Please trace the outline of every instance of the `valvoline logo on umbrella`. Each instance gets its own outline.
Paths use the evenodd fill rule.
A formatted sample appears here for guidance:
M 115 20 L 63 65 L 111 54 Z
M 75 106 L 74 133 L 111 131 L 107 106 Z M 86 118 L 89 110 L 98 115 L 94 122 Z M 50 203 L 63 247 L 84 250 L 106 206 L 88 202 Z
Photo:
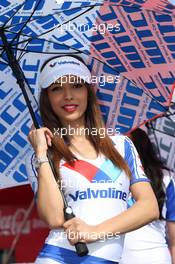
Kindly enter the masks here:
M 115 182 L 119 176 L 120 176 L 121 172 L 120 168 L 115 167 L 111 161 L 109 160 L 105 160 L 100 167 L 96 167 L 96 166 L 86 161 L 82 160 L 78 160 L 74 162 L 74 166 L 70 166 L 68 163 L 64 163 L 63 166 L 64 166 L 79 173 L 87 179 L 92 183 L 104 183 Z

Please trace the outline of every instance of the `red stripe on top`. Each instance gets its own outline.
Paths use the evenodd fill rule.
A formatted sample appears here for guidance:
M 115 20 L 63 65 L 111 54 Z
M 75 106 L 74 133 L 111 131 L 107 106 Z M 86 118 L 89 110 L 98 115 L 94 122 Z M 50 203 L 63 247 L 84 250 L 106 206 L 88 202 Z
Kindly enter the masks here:
M 100 168 L 98 168 L 91 164 L 85 161 L 81 160 L 76 160 L 73 165 L 74 166 L 70 166 L 68 163 L 64 163 L 63 166 L 64 166 L 81 174 L 85 177 L 90 181 L 92 181 L 96 174 L 99 169 Z

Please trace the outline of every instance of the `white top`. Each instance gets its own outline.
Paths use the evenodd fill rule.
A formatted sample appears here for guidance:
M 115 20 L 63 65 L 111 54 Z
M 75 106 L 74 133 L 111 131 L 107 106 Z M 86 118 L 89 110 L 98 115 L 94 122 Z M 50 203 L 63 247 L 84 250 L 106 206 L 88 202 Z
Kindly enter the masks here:
M 68 203 L 72 208 L 75 215 L 91 225 L 95 225 L 115 216 L 119 214 L 127 209 L 127 202 L 130 185 L 141 181 L 149 181 L 144 173 L 134 145 L 127 137 L 119 135 L 111 137 L 118 151 L 128 163 L 132 173 L 131 180 L 125 173 L 125 172 L 114 166 L 113 163 L 102 155 L 100 155 L 94 160 L 84 158 L 77 155 L 78 160 L 74 162 L 76 166 L 72 167 L 62 159 L 60 163 L 60 172 L 64 194 Z M 120 260 L 122 252 L 124 240 L 124 235 L 120 235 L 120 237 L 112 237 L 104 242 L 98 241 L 88 244 L 89 253 L 90 255 L 103 258 L 107 260 L 116 261 Z M 46 243 L 58 246 L 68 249 L 75 250 L 73 246 L 71 246 L 65 237 L 63 230 L 51 230 L 49 235 L 46 240 Z M 27 167 L 30 182 L 34 191 L 37 192 L 37 182 L 34 174 L 36 174 L 35 169 L 31 174 L 31 167 L 28 160 Z
M 157 220 L 136 230 L 126 234 L 125 239 L 124 248 L 121 264 L 141 264 L 139 263 L 148 264 L 155 264 L 153 263 L 159 264 L 164 263 L 169 264 L 171 263 L 170 256 L 166 241 L 166 222 L 163 220 Z M 174 179 L 171 175 L 166 172 L 163 179 L 165 188 L 166 198 L 163 208 L 162 214 L 165 220 L 170 221 L 175 221 L 175 183 Z M 129 207 L 134 204 L 134 201 L 131 197 L 128 202 Z

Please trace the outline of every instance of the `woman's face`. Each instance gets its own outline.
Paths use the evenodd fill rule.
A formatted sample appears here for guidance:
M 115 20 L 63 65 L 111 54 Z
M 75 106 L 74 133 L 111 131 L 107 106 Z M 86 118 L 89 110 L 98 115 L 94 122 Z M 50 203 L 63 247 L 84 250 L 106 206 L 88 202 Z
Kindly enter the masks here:
M 59 79 L 53 84 L 48 88 L 48 97 L 52 108 L 54 112 L 59 118 L 64 125 L 66 125 L 76 123 L 76 125 L 80 125 L 84 124 L 84 116 L 87 106 L 87 99 L 88 95 L 87 93 L 87 89 L 83 81 L 79 80 L 73 76 L 72 77 L 72 81 L 70 77 L 71 76 L 63 76 L 66 78 L 61 78 Z

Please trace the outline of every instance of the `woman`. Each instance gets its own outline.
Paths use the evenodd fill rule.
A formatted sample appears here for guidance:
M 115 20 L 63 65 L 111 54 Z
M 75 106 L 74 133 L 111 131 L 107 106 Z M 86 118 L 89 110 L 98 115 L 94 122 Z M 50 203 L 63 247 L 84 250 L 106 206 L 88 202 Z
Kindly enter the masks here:
M 93 89 L 90 84 L 91 74 L 89 70 L 82 60 L 74 56 L 63 56 L 54 58 L 45 63 L 41 70 L 40 79 L 41 94 L 40 99 L 40 109 L 44 127 L 39 129 L 32 129 L 29 134 L 29 139 L 34 149 L 36 157 L 39 161 L 37 201 L 38 211 L 41 217 L 50 227 L 51 231 L 39 256 L 35 263 L 64 263 L 69 264 L 86 263 L 90 264 L 99 263 L 118 263 L 122 253 L 124 233 L 134 230 L 159 217 L 157 202 L 148 179 L 141 168 L 133 144 L 125 136 L 108 136 L 100 137 L 98 133 L 94 133 L 94 128 L 98 132 L 104 126 Z M 63 215 L 63 202 L 57 185 L 57 181 L 54 177 L 46 157 L 47 148 L 50 145 L 55 167 L 68 203 L 77 217 L 65 222 Z M 84 242 L 88 245 L 89 255 L 82 257 L 77 256 L 73 245 L 78 242 Z M 127 207 L 126 203 L 129 190 L 130 189 L 137 203 L 133 207 L 126 211 Z M 71 129 L 76 133 L 67 133 Z
M 141 160 L 145 172 L 148 177 L 151 181 L 152 186 L 158 201 L 160 216 L 159 220 L 153 222 L 145 226 L 127 234 L 125 238 L 124 248 L 123 253 L 122 260 L 119 264 L 141 264 L 175 264 L 175 185 L 173 177 L 171 177 L 170 172 L 167 171 L 162 161 L 158 158 L 151 142 L 146 132 L 139 128 L 132 132 L 130 137 L 132 140 L 137 150 Z M 169 250 L 166 240 L 166 224 L 167 226 L 169 245 Z M 131 198 L 128 205 L 130 206 L 135 202 Z M 170 253 L 171 251 L 172 259 Z

